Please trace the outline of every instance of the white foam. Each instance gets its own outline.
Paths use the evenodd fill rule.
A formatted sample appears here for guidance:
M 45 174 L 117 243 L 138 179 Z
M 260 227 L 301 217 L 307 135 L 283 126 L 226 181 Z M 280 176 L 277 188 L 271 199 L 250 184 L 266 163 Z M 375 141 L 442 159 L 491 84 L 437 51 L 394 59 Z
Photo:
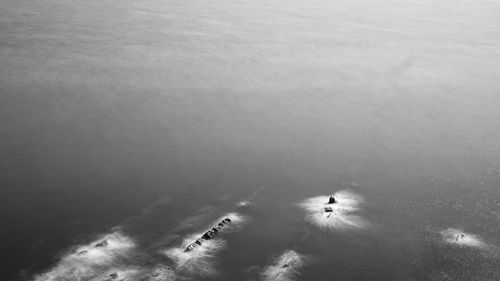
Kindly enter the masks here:
M 252 201 L 248 200 L 242 200 L 244 201 L 237 202 L 236 205 L 238 207 L 246 207 L 252 205 Z
M 206 276 L 212 276 L 216 274 L 215 265 L 212 258 L 222 249 L 224 248 L 226 244 L 224 240 L 217 238 L 212 239 L 207 241 L 203 241 L 203 245 L 195 248 L 188 252 L 183 251 L 187 246 L 198 238 L 202 234 L 194 234 L 183 240 L 182 246 L 169 249 L 164 253 L 175 262 L 177 271 Z
M 303 267 L 305 263 L 303 258 L 296 252 L 292 250 L 287 250 L 280 256 L 274 261 L 274 264 L 265 268 L 261 275 L 263 280 L 276 281 L 287 281 L 292 280 L 299 274 L 299 270 Z
M 260 197 L 262 192 L 267 188 L 266 186 L 262 186 L 248 198 L 244 200 L 237 202 L 236 205 L 237 207 L 241 208 L 253 205 L 256 200 Z
M 319 196 L 307 199 L 300 203 L 299 206 L 303 208 L 306 212 L 306 220 L 315 225 L 321 228 L 334 229 L 365 228 L 370 224 L 359 216 L 352 214 L 359 209 L 358 205 L 362 202 L 362 198 L 360 196 L 350 192 L 345 191 L 341 191 L 334 194 L 334 196 L 337 202 L 333 204 L 327 204 L 330 196 Z M 325 207 L 328 206 L 332 208 L 332 212 L 325 212 Z
M 123 269 L 113 268 L 93 278 L 89 279 L 89 281 L 108 281 L 129 280 L 138 280 L 142 277 L 143 271 L 140 269 L 135 268 Z M 116 276 L 112 276 L 113 273 Z
M 158 265 L 154 267 L 136 267 L 138 266 L 125 267 L 111 268 L 94 277 L 95 278 L 87 279 L 90 281 L 132 281 L 138 280 L 147 281 L 172 281 L 176 279 L 175 273 L 170 267 L 163 265 Z
M 206 206 L 197 212 L 197 214 L 182 221 L 182 223 L 176 227 L 173 231 L 173 232 L 177 232 L 184 231 L 195 226 L 197 226 L 202 222 L 209 216 L 213 215 L 213 214 L 216 210 L 217 209 L 213 206 Z
M 171 248 L 165 251 L 166 255 L 175 262 L 177 271 L 186 273 L 207 276 L 212 276 L 216 275 L 215 262 L 214 264 L 213 257 L 226 246 L 226 242 L 220 237 L 215 237 L 209 240 L 203 240 L 202 245 L 195 247 L 190 252 L 185 252 L 186 247 L 194 242 L 204 234 L 206 230 L 205 231 L 192 234 L 185 238 L 179 247 Z M 219 231 L 222 232 L 229 232 L 239 228 L 244 220 L 244 217 L 236 213 L 230 213 L 215 221 L 210 225 L 206 227 L 207 231 L 213 225 L 215 225 L 225 218 L 231 218 L 231 223 Z
M 231 219 L 231 223 L 230 228 L 232 227 L 235 228 L 239 227 L 245 221 L 245 217 L 237 213 L 229 213 L 225 215 L 216 220 L 217 223 L 221 221 L 221 220 L 225 218 L 229 218 Z
M 176 276 L 175 272 L 169 267 L 164 265 L 162 266 L 158 266 L 152 269 L 148 275 L 149 277 L 148 281 L 166 281 L 175 280 Z
M 456 245 L 463 246 L 481 248 L 486 246 L 484 242 L 482 242 L 480 238 L 473 234 L 467 233 L 461 230 L 453 228 L 449 228 L 440 232 L 443 240 L 448 243 Z
M 115 265 L 120 258 L 126 256 L 135 246 L 133 241 L 119 232 L 114 232 L 103 236 L 98 239 L 84 246 L 80 246 L 74 251 L 62 257 L 58 264 L 47 272 L 43 274 L 35 276 L 33 280 L 40 281 L 52 281 L 73 280 L 71 281 L 87 280 L 102 273 L 105 269 Z M 106 240 L 106 245 L 102 247 L 96 247 L 96 244 Z

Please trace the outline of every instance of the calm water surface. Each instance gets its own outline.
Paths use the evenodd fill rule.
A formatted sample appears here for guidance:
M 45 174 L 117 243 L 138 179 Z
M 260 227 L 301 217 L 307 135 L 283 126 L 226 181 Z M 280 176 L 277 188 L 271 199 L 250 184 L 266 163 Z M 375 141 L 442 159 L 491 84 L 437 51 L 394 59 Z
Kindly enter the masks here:
M 60 1 L 5 0 L 0 5 L 0 154 L 1 280 L 45 280 L 85 280 L 103 280 L 114 272 L 131 280 L 214 280 L 344 280 L 399 281 L 422 280 L 500 280 L 500 271 L 500 51 L 500 4 L 496 1 L 333 0 L 211 1 L 188 0 Z M 191 257 L 175 252 L 227 213 L 236 213 L 234 225 Z M 317 197 L 336 193 L 340 199 L 330 221 L 310 211 Z M 108 248 L 91 250 L 101 239 L 110 239 Z M 92 262 L 74 255 L 81 249 L 88 249 Z M 250 197 L 254 200 L 247 206 L 238 208 L 237 203 Z M 462 240 L 454 240 L 459 233 L 468 235 Z

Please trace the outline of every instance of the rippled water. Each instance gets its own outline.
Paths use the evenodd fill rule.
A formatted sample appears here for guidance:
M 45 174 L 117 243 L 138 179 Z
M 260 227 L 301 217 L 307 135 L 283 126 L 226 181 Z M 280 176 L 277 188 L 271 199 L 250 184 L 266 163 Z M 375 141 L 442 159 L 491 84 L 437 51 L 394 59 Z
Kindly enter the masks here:
M 0 279 L 5 280 L 214 280 L 499 280 L 500 160 L 500 80 L 500 4 L 496 1 L 333 0 L 143 1 L 53 1 L 6 0 L 0 4 L 0 186 L 1 250 Z M 227 215 L 240 218 L 188 254 L 182 250 Z M 339 199 L 326 214 L 324 203 L 332 193 Z

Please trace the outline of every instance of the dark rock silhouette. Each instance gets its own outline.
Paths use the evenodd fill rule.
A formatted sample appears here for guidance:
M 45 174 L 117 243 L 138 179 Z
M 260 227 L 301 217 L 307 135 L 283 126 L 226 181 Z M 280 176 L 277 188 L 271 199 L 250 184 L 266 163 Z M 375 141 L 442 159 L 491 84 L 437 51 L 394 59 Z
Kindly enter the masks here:
M 193 243 L 189 244 L 185 249 L 184 252 L 188 252 L 192 250 L 196 247 L 202 245 L 202 239 L 205 240 L 209 240 L 213 238 L 216 234 L 220 230 L 229 223 L 231 222 L 231 218 L 226 218 L 206 232 L 198 239 Z

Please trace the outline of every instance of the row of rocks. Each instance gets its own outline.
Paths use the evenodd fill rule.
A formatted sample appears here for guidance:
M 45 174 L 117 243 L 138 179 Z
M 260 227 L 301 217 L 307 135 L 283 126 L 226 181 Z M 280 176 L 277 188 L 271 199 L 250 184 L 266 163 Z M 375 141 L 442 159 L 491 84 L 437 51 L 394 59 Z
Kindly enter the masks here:
M 215 236 L 217 232 L 221 230 L 225 225 L 231 222 L 231 218 L 224 218 L 223 220 L 206 232 L 199 238 L 193 243 L 192 243 L 185 248 L 184 252 L 188 252 L 192 250 L 196 247 L 202 245 L 202 240 L 209 240 Z

